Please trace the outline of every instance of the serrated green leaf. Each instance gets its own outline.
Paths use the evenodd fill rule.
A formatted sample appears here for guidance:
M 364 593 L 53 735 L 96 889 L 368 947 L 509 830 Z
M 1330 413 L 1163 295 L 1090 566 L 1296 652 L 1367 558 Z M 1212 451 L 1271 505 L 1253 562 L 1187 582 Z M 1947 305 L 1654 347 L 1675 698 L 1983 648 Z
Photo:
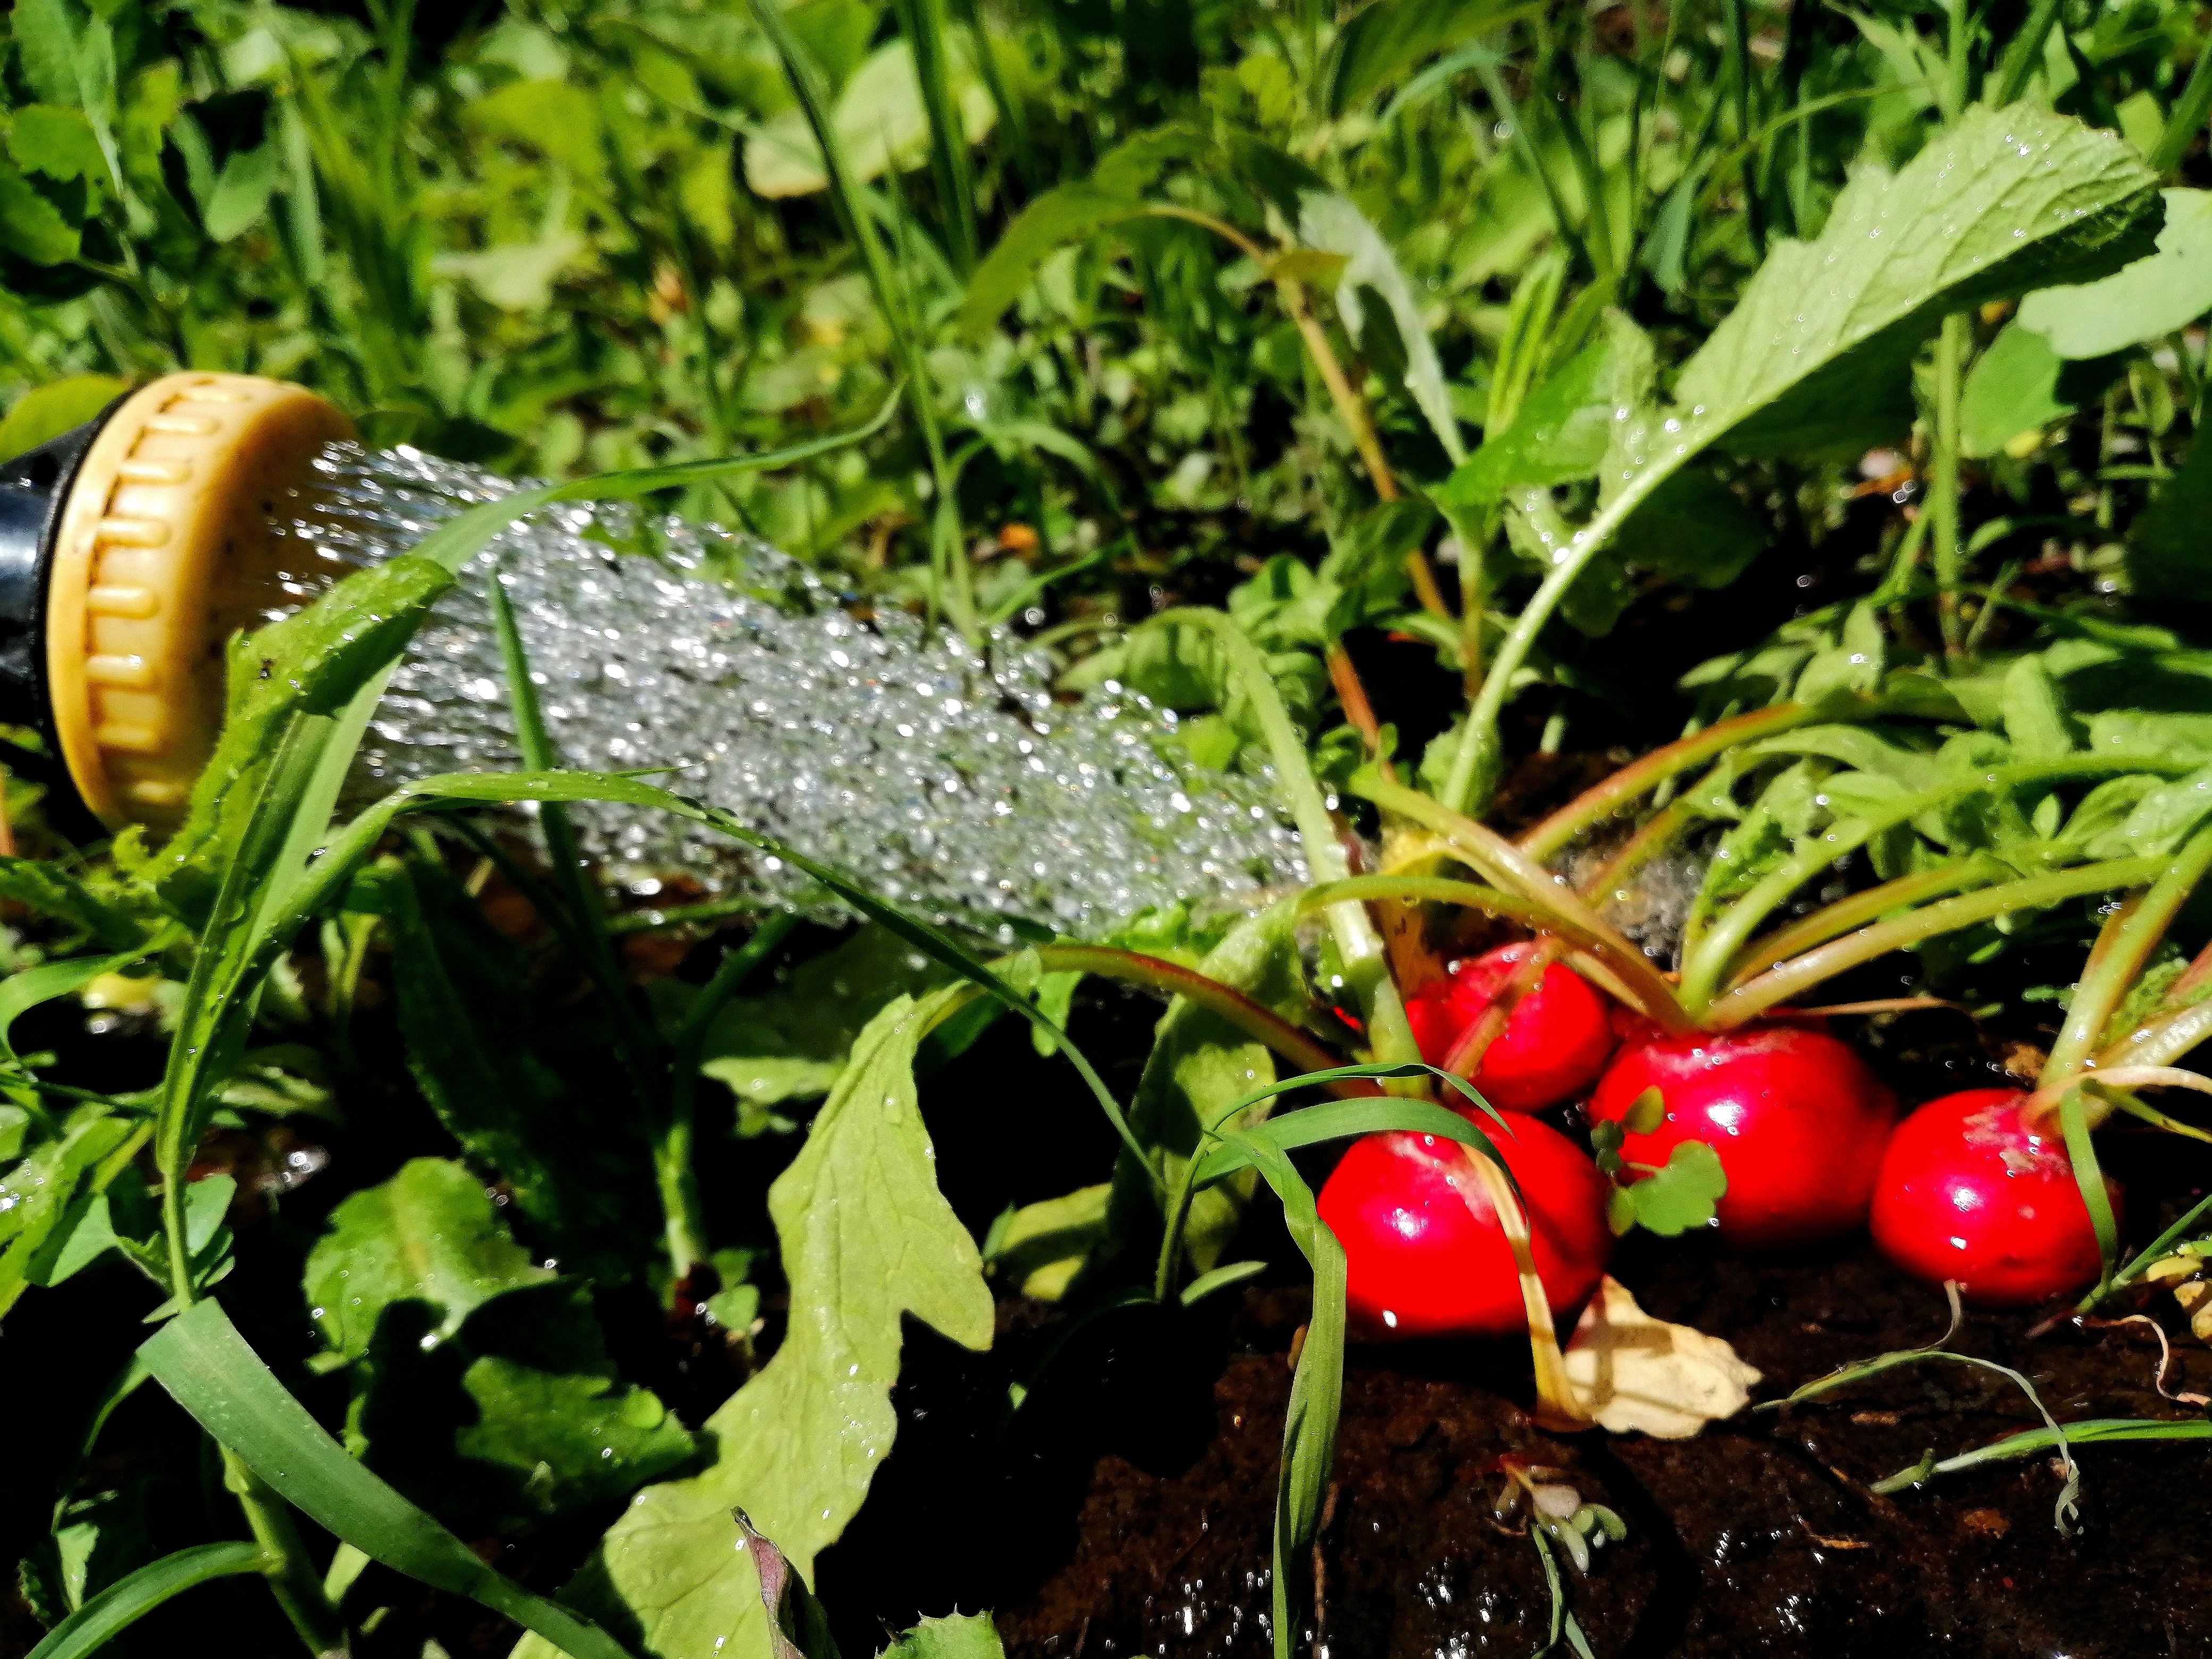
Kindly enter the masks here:
M 1674 392 L 1677 429 L 1659 420 L 1635 423 L 1607 465 L 1606 491 L 1615 494 L 1638 468 L 1716 441 L 1746 454 L 1808 453 L 1895 435 L 1910 416 L 1905 374 L 1911 354 L 1943 314 L 2037 286 L 2110 273 L 2146 250 L 2157 179 L 2118 137 L 2024 104 L 2001 110 L 1974 107 L 1892 179 L 1875 169 L 1860 173 L 1839 197 L 1818 240 L 1777 242 L 1729 314 L 1684 368 Z
M 75 258 L 80 251 L 80 234 L 58 207 L 11 165 L 0 164 L 0 245 L 34 264 L 51 266 Z
M 881 1010 L 854 1044 L 852 1063 L 817 1116 L 804 1150 L 769 1192 L 792 1300 L 788 1334 L 768 1365 L 708 1420 L 716 1458 L 701 1474 L 647 1488 L 609 1531 L 567 1595 L 634 1626 L 656 1659 L 710 1659 L 766 1641 L 759 1583 L 732 1512 L 741 1508 L 805 1576 L 857 1510 L 896 1430 L 889 1391 L 898 1373 L 902 1314 L 909 1312 L 951 1339 L 975 1349 L 989 1344 L 994 1312 L 977 1248 L 937 1189 L 930 1142 L 920 1117 L 912 1069 L 921 1039 L 954 990 L 917 1002 L 902 996 Z M 516 1659 L 552 1659 L 546 1645 L 526 1639 Z
M 924 1620 L 884 1650 L 878 1659 L 1002 1659 L 1003 1646 L 988 1613 Z
M 1717 1151 L 1703 1140 L 1686 1139 L 1677 1144 L 1665 1165 L 1623 1189 L 1633 1205 L 1637 1223 L 1657 1235 L 1672 1237 L 1713 1221 L 1717 1200 L 1726 1193 L 1728 1182 Z
M 92 125 L 78 110 L 46 104 L 31 104 L 15 111 L 8 137 L 9 152 L 21 167 L 59 180 L 83 179 L 112 192 L 116 186 Z
M 2041 336 L 2058 357 L 2071 360 L 2096 359 L 2174 332 L 2212 310 L 2212 190 L 2168 189 L 2161 192 L 2166 215 L 2154 252 L 2094 283 L 2038 289 L 2021 301 L 2016 326 Z

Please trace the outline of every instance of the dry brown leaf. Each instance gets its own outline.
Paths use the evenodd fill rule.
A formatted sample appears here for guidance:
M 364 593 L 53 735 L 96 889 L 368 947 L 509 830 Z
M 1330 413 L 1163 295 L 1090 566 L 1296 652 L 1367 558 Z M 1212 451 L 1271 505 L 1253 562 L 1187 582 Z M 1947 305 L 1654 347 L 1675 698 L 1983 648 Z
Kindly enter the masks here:
M 1741 1359 L 1725 1340 L 1653 1317 L 1642 1310 L 1628 1290 L 1607 1275 L 1580 1320 L 1565 1352 L 1566 1373 L 1578 1404 L 1601 1426 L 1613 1433 L 1636 1431 L 1669 1439 L 1692 1437 L 1708 1422 L 1729 1417 L 1742 1408 L 1762 1373 Z

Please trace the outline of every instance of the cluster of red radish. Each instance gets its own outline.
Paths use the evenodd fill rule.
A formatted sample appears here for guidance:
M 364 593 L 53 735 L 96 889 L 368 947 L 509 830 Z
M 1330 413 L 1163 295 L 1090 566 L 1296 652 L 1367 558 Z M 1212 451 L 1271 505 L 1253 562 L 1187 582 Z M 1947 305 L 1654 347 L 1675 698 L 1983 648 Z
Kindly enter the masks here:
M 1462 1105 L 1492 1135 L 1523 1197 L 1534 1262 L 1556 1317 L 1573 1311 L 1594 1290 L 1611 1254 L 1607 1177 L 1574 1140 L 1532 1115 L 1585 1092 L 1590 1121 L 1623 1123 L 1626 1164 L 1657 1168 L 1687 1139 L 1711 1146 L 1728 1180 L 1712 1226 L 1729 1246 L 1752 1250 L 1808 1243 L 1869 1224 L 1877 1245 L 1902 1267 L 1933 1281 L 1960 1280 L 1967 1300 L 1983 1307 L 2030 1304 L 2077 1288 L 2099 1273 L 2099 1243 L 2057 1128 L 2022 1119 L 2023 1091 L 1977 1089 L 1930 1101 L 1898 1124 L 1896 1100 L 1849 1046 L 1811 1023 L 1771 1018 L 1724 1030 L 1670 1035 L 1613 1006 L 1570 967 L 1553 961 L 1523 993 L 1468 1073 L 1469 1034 L 1538 947 L 1524 942 L 1452 963 L 1445 978 L 1407 998 L 1408 1021 L 1429 1062 L 1460 1070 L 1512 1126 L 1510 1137 Z M 1348 1307 L 1355 1328 L 1371 1337 L 1511 1335 L 1525 1330 L 1526 1314 L 1513 1254 L 1490 1199 L 1462 1147 L 1416 1133 L 1372 1135 L 1352 1146 L 1320 1194 L 1319 1212 L 1348 1254 Z M 1639 1100 L 1656 1089 L 1664 1115 L 1648 1129 L 1626 1127 Z

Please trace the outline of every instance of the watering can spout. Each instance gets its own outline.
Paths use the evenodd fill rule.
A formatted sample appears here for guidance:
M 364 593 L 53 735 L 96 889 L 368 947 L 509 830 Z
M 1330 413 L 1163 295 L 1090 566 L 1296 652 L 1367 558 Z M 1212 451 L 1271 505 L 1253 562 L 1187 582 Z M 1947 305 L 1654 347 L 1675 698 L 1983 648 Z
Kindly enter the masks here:
M 191 371 L 164 377 L 118 399 L 101 416 L 0 466 L 0 720 L 36 733 L 52 807 L 61 821 L 90 819 L 110 831 L 136 823 L 162 831 L 179 823 L 192 783 L 210 752 L 222 720 L 226 641 L 292 603 L 283 592 L 276 515 L 289 492 L 308 480 L 318 449 L 355 435 L 348 416 L 306 389 L 261 377 Z

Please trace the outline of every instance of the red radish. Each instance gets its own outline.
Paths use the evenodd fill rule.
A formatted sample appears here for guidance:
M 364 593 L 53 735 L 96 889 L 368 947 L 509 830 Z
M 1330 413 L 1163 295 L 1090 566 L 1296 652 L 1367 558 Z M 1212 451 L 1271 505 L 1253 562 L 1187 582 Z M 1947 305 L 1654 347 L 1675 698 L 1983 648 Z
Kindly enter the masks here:
M 1514 1257 L 1474 1160 L 1483 1154 L 1423 1133 L 1370 1134 L 1352 1145 L 1323 1188 L 1317 1202 L 1321 1216 L 1345 1248 L 1348 1260 L 1347 1306 L 1352 1330 L 1367 1337 L 1525 1335 L 1527 1316 Z M 1569 1312 L 1589 1295 L 1608 1261 L 1613 1239 L 1605 1220 L 1606 1181 L 1580 1147 L 1538 1119 L 1519 1118 L 1510 1135 L 1488 1126 L 1516 1181 L 1529 1213 L 1531 1255 L 1555 1315 Z
M 1470 1080 L 1489 1103 L 1502 1110 L 1536 1111 L 1583 1091 L 1601 1073 L 1615 1044 L 1605 1000 L 1570 968 L 1554 962 L 1545 968 L 1538 983 L 1516 1003 L 1498 1036 L 1489 1044 Z M 1534 941 L 1522 941 L 1452 963 L 1447 978 L 1423 988 L 1406 1000 L 1407 1017 L 1425 1059 L 1435 1066 L 1449 1066 L 1471 1029 L 1538 946 Z
M 2020 1114 L 2026 1093 L 1993 1088 L 1962 1091 L 1925 1103 L 1907 1117 L 1894 1133 L 1881 1165 L 1869 1222 L 1875 1243 L 1899 1267 L 1931 1281 L 1960 1280 L 1966 1301 L 1984 1307 L 2028 1305 L 2079 1289 L 2098 1278 L 2101 1263 L 2098 1240 L 2059 1129 L 2054 1122 L 2031 1128 Z M 2120 1206 L 2120 1188 L 2106 1179 L 2116 1214 Z
M 1624 1121 L 1645 1091 L 1658 1089 L 1665 1115 L 1650 1133 L 1626 1133 L 1620 1154 L 1628 1163 L 1663 1166 L 1677 1145 L 1688 1139 L 1705 1141 L 1717 1152 L 1729 1187 L 1716 1206 L 1718 1235 L 1737 1248 L 1759 1249 L 1808 1243 L 1852 1229 L 1863 1222 L 1895 1115 L 1895 1099 L 1844 1042 L 1798 1024 L 1773 1023 L 1672 1036 L 1654 1031 L 1629 1042 L 1598 1085 L 1589 1109 L 1594 1121 Z

